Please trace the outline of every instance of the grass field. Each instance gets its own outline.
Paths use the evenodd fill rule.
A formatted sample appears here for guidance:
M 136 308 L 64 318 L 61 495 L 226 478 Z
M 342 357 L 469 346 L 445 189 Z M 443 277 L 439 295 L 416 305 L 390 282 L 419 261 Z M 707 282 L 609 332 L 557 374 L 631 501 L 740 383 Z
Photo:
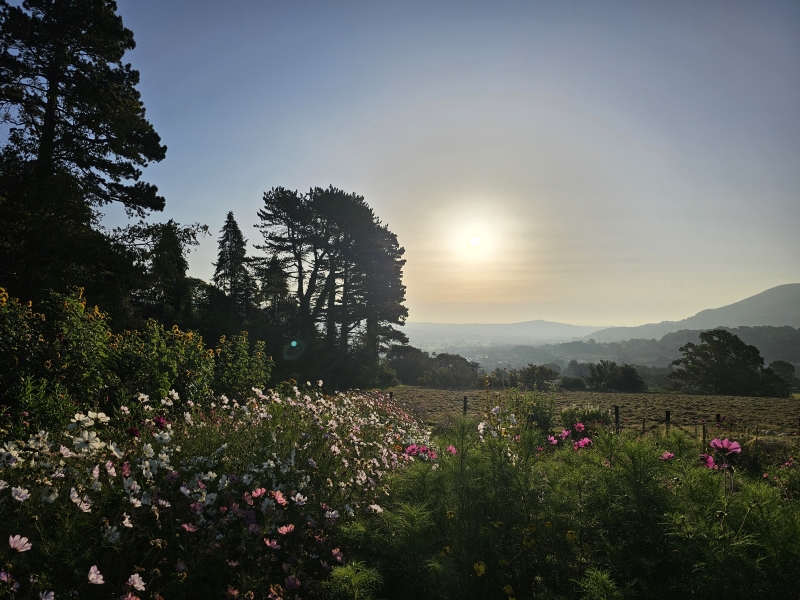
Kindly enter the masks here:
M 716 414 L 735 419 L 741 427 L 753 429 L 757 426 L 761 432 L 791 435 L 797 435 L 800 424 L 800 399 L 795 397 L 785 398 L 765 398 L 722 396 L 690 395 L 671 393 L 627 393 L 575 391 L 557 391 L 555 395 L 558 410 L 570 406 L 596 405 L 613 411 L 614 404 L 620 406 L 620 426 L 631 428 L 642 428 L 642 418 L 646 419 L 648 428 L 656 421 L 664 419 L 667 409 L 671 412 L 671 423 L 693 432 L 695 425 L 704 420 L 708 422 L 715 420 Z M 399 386 L 388 389 L 396 399 L 405 404 L 428 425 L 435 426 L 445 423 L 448 419 L 462 413 L 464 395 L 468 400 L 468 416 L 480 417 L 487 404 L 487 393 L 481 390 L 445 390 L 411 386 Z M 490 391 L 488 400 L 502 392 Z

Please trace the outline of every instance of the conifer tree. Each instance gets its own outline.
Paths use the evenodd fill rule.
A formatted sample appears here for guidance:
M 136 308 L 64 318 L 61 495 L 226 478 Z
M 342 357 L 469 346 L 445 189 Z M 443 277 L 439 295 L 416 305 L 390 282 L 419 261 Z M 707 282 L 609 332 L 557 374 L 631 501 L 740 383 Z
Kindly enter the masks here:
M 229 299 L 232 311 L 243 321 L 252 316 L 255 307 L 254 302 L 256 293 L 254 280 L 250 272 L 246 250 L 247 241 L 244 237 L 235 219 L 232 210 L 227 215 L 218 243 L 218 261 L 214 263 L 215 271 L 213 278 L 214 283 Z

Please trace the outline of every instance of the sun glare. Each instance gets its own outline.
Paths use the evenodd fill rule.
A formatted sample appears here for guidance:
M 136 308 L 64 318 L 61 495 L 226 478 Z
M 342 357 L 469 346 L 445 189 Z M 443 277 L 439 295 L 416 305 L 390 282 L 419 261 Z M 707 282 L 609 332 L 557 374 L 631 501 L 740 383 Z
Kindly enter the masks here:
M 469 241 L 469 242 L 472 247 L 476 247 L 480 245 L 481 241 L 479 236 L 472 236 Z

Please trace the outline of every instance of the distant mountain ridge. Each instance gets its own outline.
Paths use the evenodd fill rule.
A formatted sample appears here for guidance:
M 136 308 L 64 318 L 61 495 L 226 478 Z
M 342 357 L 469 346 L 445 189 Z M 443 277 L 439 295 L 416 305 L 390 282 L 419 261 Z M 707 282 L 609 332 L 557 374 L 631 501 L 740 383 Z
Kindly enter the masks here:
M 443 323 L 407 322 L 402 330 L 408 335 L 411 345 L 424 349 L 455 345 L 492 345 L 512 343 L 541 343 L 581 339 L 588 334 L 597 330 L 598 326 L 580 326 L 540 320 L 500 324 L 465 324 Z
M 447 347 L 464 346 L 538 345 L 576 340 L 594 339 L 598 342 L 616 342 L 634 339 L 660 340 L 665 335 L 683 330 L 767 326 L 800 328 L 800 282 L 778 286 L 727 306 L 700 311 L 695 315 L 679 321 L 666 321 L 633 327 L 609 327 L 583 326 L 540 320 L 500 324 L 470 324 L 407 322 L 404 328 L 411 345 L 428 350 L 439 350 Z
M 667 334 L 683 330 L 712 329 L 718 327 L 745 327 L 768 326 L 778 327 L 785 326 L 800 328 L 800 282 L 775 287 L 735 303 L 718 308 L 704 310 L 691 317 L 678 321 L 666 321 L 633 327 L 615 327 L 601 329 L 585 336 L 584 339 L 594 339 L 599 342 L 611 342 L 635 339 L 659 339 Z

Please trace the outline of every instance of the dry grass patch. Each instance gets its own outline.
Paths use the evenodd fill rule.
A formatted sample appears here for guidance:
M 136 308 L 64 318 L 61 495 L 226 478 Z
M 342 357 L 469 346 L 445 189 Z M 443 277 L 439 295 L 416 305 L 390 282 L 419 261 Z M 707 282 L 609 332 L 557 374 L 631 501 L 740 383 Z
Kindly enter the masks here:
M 620 423 L 622 427 L 641 428 L 642 417 L 646 419 L 648 427 L 658 420 L 663 420 L 668 409 L 671 413 L 671 423 L 693 431 L 696 424 L 715 421 L 716 414 L 735 419 L 742 427 L 754 428 L 758 426 L 760 431 L 770 430 L 790 435 L 797 435 L 800 424 L 800 401 L 797 397 L 783 398 L 766 398 L 678 394 L 674 393 L 627 393 L 576 391 L 560 391 L 555 393 L 558 410 L 571 406 L 595 405 L 612 411 L 615 405 L 620 406 Z M 484 390 L 445 390 L 411 386 L 399 386 L 386 390 L 429 425 L 441 425 L 453 417 L 462 414 L 464 395 L 468 400 L 468 415 L 477 418 L 501 391 L 489 391 L 488 399 Z

